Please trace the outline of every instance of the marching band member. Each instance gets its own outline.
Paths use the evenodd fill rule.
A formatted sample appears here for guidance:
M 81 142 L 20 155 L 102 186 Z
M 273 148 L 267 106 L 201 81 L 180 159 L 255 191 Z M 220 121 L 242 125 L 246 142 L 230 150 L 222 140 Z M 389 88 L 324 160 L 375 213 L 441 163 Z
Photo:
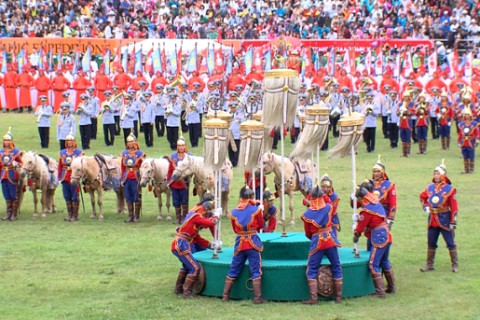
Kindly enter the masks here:
M 398 134 L 399 136 L 398 127 L 398 117 L 397 112 L 402 103 L 397 100 L 398 96 L 398 93 L 394 91 L 390 91 L 389 96 L 388 106 L 387 113 L 388 114 L 387 121 L 388 129 L 390 144 L 391 148 L 398 148 Z
M 92 140 L 96 140 L 97 134 L 98 118 L 97 120 L 100 110 L 100 102 L 99 98 L 95 96 L 95 87 L 91 86 L 87 88 L 88 103 L 90 106 L 92 110 L 91 121 L 91 138 Z
M 461 148 L 462 156 L 464 160 L 464 174 L 473 173 L 474 171 L 475 149 L 478 143 L 480 135 L 477 121 L 474 120 L 472 112 L 468 107 L 463 110 L 463 121 L 459 122 L 458 144 Z
M 187 111 L 188 107 L 190 104 L 191 96 L 189 92 L 187 90 L 188 83 L 186 82 L 181 82 L 180 86 L 181 88 L 179 95 L 179 100 L 181 104 L 182 109 L 181 116 L 181 127 L 182 133 L 185 133 L 189 131 L 188 129 L 188 125 L 186 123 L 185 114 Z
M 62 105 L 68 104 L 69 106 L 69 111 L 70 113 L 74 113 L 75 111 L 74 105 L 70 100 L 70 93 L 67 91 L 62 94 L 63 101 L 60 103 L 60 107 Z M 79 101 L 81 101 L 80 96 L 78 98 Z
M 136 111 L 136 106 L 132 103 L 133 97 L 128 93 L 124 95 L 125 102 L 122 108 L 122 113 L 120 117 L 120 125 L 123 130 L 125 145 L 127 142 L 127 137 L 134 132 L 134 120 L 137 112 Z
M 419 148 L 419 152 L 416 154 L 426 154 L 427 144 L 428 131 L 429 119 L 429 111 L 426 106 L 425 95 L 421 93 L 417 99 L 417 104 L 415 109 L 417 117 L 416 126 L 417 135 Z
M 166 97 L 163 91 L 164 89 L 164 84 L 158 82 L 155 86 L 154 105 L 155 103 L 155 126 L 157 137 L 163 137 L 165 130 L 165 107 Z
M 292 144 L 296 143 L 297 140 L 301 130 L 301 126 L 303 126 L 303 122 L 305 118 L 305 111 L 307 106 L 306 102 L 307 96 L 306 94 L 299 94 L 298 97 L 299 99 L 295 116 L 294 122 L 290 132 L 291 142 Z
M 39 135 L 42 149 L 48 148 L 50 134 L 49 136 L 50 126 L 50 119 L 53 115 L 53 110 L 52 106 L 46 104 L 47 98 L 46 96 L 40 96 L 40 105 L 36 109 L 34 114 L 37 119 L 37 123 Z
M 438 111 L 441 100 L 442 99 L 439 91 L 438 88 L 432 88 L 432 94 L 428 100 L 427 100 L 429 108 L 430 108 L 430 113 L 431 129 L 432 139 L 437 139 L 439 135 Z M 447 94 L 446 92 L 445 90 L 445 94 Z M 448 94 L 447 97 L 448 99 Z
M 332 230 L 332 221 L 334 212 L 331 204 L 325 203 L 324 194 L 321 188 L 317 185 L 312 190 L 310 194 L 310 207 L 302 214 L 301 218 L 304 223 L 305 236 L 310 239 L 310 247 L 307 265 L 307 279 L 310 296 L 310 299 L 302 302 L 304 304 L 318 304 L 318 291 L 317 276 L 324 254 L 330 261 L 335 290 L 335 303 L 342 303 L 342 295 L 343 277 L 342 270 L 337 248 L 342 246 L 335 235 Z
M 74 115 L 70 111 L 70 104 L 62 103 L 60 107 L 61 109 L 60 113 L 57 117 L 57 140 L 59 140 L 60 146 L 60 150 L 65 149 L 65 142 L 68 135 L 70 134 L 74 137 L 76 133 L 76 121 Z
M 450 253 L 452 272 L 458 272 L 458 262 L 457 249 L 455 241 L 455 233 L 458 210 L 458 205 L 456 197 L 456 188 L 452 186 L 450 179 L 447 176 L 447 170 L 442 160 L 443 163 L 434 168 L 432 183 L 428 185 L 424 191 L 419 196 L 423 211 L 428 214 L 428 229 L 427 233 L 428 243 L 427 259 L 426 266 L 420 269 L 421 272 L 426 272 L 434 270 L 434 262 L 438 239 L 441 233 Z
M 138 89 L 137 86 L 132 85 L 132 89 L 137 90 L 137 92 L 135 96 L 135 101 L 137 105 L 137 125 L 134 125 L 136 129 L 139 121 L 140 125 L 139 132 L 143 132 L 143 123 L 141 117 L 142 110 L 147 101 L 146 100 L 145 94 L 147 90 L 147 86 L 148 84 L 145 80 L 141 79 L 143 80 L 138 81 Z M 142 77 L 143 79 L 143 74 Z
M 115 124 L 115 136 L 120 135 L 120 120 L 121 112 L 123 104 L 123 93 L 121 92 L 120 91 L 118 86 L 114 85 L 112 87 L 112 97 L 110 103 L 112 109 L 117 111 L 113 112 Z
M 232 287 L 235 281 L 241 273 L 247 259 L 249 260 L 250 278 L 252 279 L 254 300 L 254 304 L 261 304 L 266 302 L 262 297 L 262 268 L 261 270 L 262 262 L 261 253 L 263 249 L 263 245 L 257 233 L 263 228 L 264 222 L 261 210 L 255 205 L 254 196 L 254 192 L 245 185 L 240 191 L 240 203 L 230 212 L 230 217 L 233 230 L 236 235 L 233 258 L 228 272 L 226 278 L 222 300 L 225 302 L 229 300 Z
M 113 98 L 110 96 L 112 95 L 110 90 L 105 90 L 103 93 L 105 97 L 105 101 L 101 104 L 100 112 L 102 115 L 102 120 L 104 137 L 105 145 L 108 146 L 113 146 L 115 139 L 115 120 L 114 115 L 118 110 L 114 108 L 119 108 L 118 104 L 113 104 L 112 102 Z
M 122 153 L 122 162 L 121 166 L 122 176 L 122 184 L 124 188 L 124 193 L 129 215 L 125 222 L 139 222 L 140 216 L 140 211 L 142 203 L 141 194 L 141 187 L 139 183 L 140 178 L 139 174 L 139 170 L 146 155 L 139 147 L 136 138 L 132 133 L 127 137 L 126 148 Z
M 232 116 L 232 120 L 230 123 L 230 129 L 233 140 L 229 142 L 228 149 L 229 158 L 231 162 L 233 167 L 237 167 L 240 148 L 241 135 L 240 130 L 240 125 L 245 119 L 245 115 L 244 110 L 238 110 L 238 101 L 231 101 L 229 104 L 230 113 Z M 231 145 L 234 144 L 234 146 Z
M 168 142 L 169 140 L 171 150 L 177 150 L 177 145 L 176 145 L 178 138 L 180 122 L 181 110 L 181 104 L 177 100 L 177 96 L 176 92 L 169 95 L 170 101 L 166 108 L 165 113 L 167 120 L 166 119 L 167 137 Z
M 183 294 L 183 298 L 191 298 L 193 287 L 198 277 L 201 267 L 192 254 L 196 252 L 196 246 L 213 249 L 215 244 L 199 235 L 199 231 L 204 228 L 209 228 L 213 235 L 214 226 L 218 223 L 218 217 L 211 215 L 214 208 L 213 195 L 209 193 L 205 193 L 201 202 L 194 206 L 186 215 L 185 219 L 177 229 L 176 235 L 171 245 L 172 254 L 176 256 L 182 264 L 176 282 L 174 292 L 176 294 Z
M 198 92 L 193 89 L 190 93 L 191 97 L 186 110 L 185 117 L 185 121 L 189 131 L 189 137 L 192 147 L 198 147 L 198 142 L 201 135 L 201 117 L 202 110 L 198 104 Z
M 380 100 L 381 112 L 382 128 L 382 132 L 385 139 L 389 139 L 388 124 L 389 109 L 390 99 L 389 93 L 391 92 L 391 85 L 387 84 L 383 87 L 385 92 L 381 97 Z
M 367 153 L 374 152 L 375 148 L 376 134 L 376 119 L 379 114 L 379 109 L 377 104 L 374 100 L 375 94 L 371 91 L 366 94 L 366 100 L 364 104 L 361 112 L 365 115 L 365 127 L 363 135 L 363 138 L 366 144 L 367 148 Z
M 140 115 L 141 123 L 145 139 L 145 143 L 146 147 L 153 147 L 153 128 L 155 120 L 155 106 L 152 100 L 151 101 L 152 93 L 150 90 L 146 90 L 143 94 L 145 101 L 141 104 Z
M 19 149 L 15 147 L 10 127 L 8 131 L 3 137 L 3 147 L 0 151 L 0 177 L 3 195 L 6 201 L 6 216 L 1 220 L 5 221 L 8 220 L 13 221 L 17 220 L 17 214 L 19 203 L 17 189 L 19 175 L 17 169 L 22 165 L 21 154 Z
M 92 129 L 91 128 L 91 118 L 93 114 L 93 110 L 92 106 L 88 102 L 89 96 L 86 94 L 81 94 L 81 101 L 75 113 L 79 115 L 79 127 L 81 139 L 82 147 L 83 150 L 88 150 L 90 145 L 91 133 Z
M 70 133 L 66 136 L 64 141 L 65 145 L 59 152 L 58 173 L 58 178 L 62 185 L 63 196 L 65 200 L 68 214 L 68 216 L 65 221 L 78 221 L 79 199 L 78 195 L 80 186 L 71 184 L 71 162 L 77 157 L 83 156 L 83 151 L 77 148 L 74 134 L 71 130 Z M 61 112 L 68 112 L 68 108 L 64 107 Z M 69 113 L 68 115 L 75 119 Z
M 402 143 L 402 157 L 409 157 L 411 152 L 412 132 L 413 130 L 411 116 L 412 115 L 411 110 L 406 104 L 402 104 L 402 106 L 398 109 L 397 113 L 399 118 L 399 127 L 400 139 Z
M 441 139 L 442 150 L 448 150 L 449 148 L 451 136 L 451 121 L 455 118 L 455 114 L 454 109 L 452 104 L 449 100 L 447 92 L 443 92 L 440 97 L 439 103 L 433 104 L 432 102 L 431 107 L 436 106 L 435 112 L 437 113 L 438 123 L 439 127 L 438 132 Z

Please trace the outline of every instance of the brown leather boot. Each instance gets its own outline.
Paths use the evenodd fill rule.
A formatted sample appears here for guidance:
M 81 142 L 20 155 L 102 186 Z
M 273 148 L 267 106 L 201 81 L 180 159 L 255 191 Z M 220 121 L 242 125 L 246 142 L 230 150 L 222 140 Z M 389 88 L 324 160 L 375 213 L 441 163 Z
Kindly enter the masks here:
M 185 283 L 183 289 L 183 298 L 192 298 L 192 293 L 193 287 L 198 278 L 198 276 L 196 275 L 189 274 L 186 276 Z
M 469 163 L 468 159 L 463 158 L 465 159 L 463 159 L 464 165 L 464 172 L 463 170 L 462 174 L 468 174 L 469 172 Z
M 307 277 L 308 286 L 309 290 L 310 298 L 309 300 L 302 301 L 302 304 L 310 304 L 308 305 L 314 304 L 318 304 L 318 287 L 317 280 L 315 279 L 308 279 Z
M 70 201 L 66 201 L 66 205 L 68 216 L 68 217 L 63 220 L 65 221 L 71 221 L 73 213 L 72 206 L 72 202 Z
M 385 292 L 388 293 L 395 294 L 396 292 L 395 280 L 393 270 L 392 268 L 388 270 L 383 270 L 387 283 L 387 288 Z
M 381 273 L 374 273 L 376 274 L 372 274 L 373 281 L 375 288 L 375 293 L 371 296 L 377 298 L 382 298 L 382 299 L 386 297 L 385 290 L 385 288 L 382 275 Z
M 18 198 L 17 200 L 13 200 L 11 206 L 11 214 L 10 221 L 14 221 L 17 220 L 17 214 L 19 202 Z
M 178 274 L 174 290 L 174 294 L 178 294 L 183 293 L 183 285 L 184 285 L 187 274 L 187 270 L 181 269 Z
M 342 301 L 342 292 L 343 282 L 343 278 L 338 278 L 340 279 L 334 279 L 335 295 L 335 303 L 341 303 Z
M 182 218 L 181 220 L 183 221 L 187 215 L 189 211 L 188 206 L 187 204 L 182 204 L 181 207 L 182 214 Z
M 253 303 L 256 304 L 262 304 L 267 302 L 266 300 L 262 299 L 262 286 L 261 288 L 262 283 L 261 282 L 261 278 L 259 277 L 260 278 L 252 279 L 253 287 L 254 298 Z
M 229 300 L 232 287 L 235 281 L 235 278 L 231 278 L 227 276 L 225 282 L 223 294 L 222 299 L 223 302 L 227 302 Z
M 140 217 L 141 205 L 142 205 L 141 202 L 138 202 L 134 203 L 134 220 L 132 221 L 136 222 L 139 222 Z
M 469 173 L 474 173 L 474 161 L 476 160 L 472 159 L 469 159 Z
M 128 218 L 123 222 L 133 222 L 134 220 L 134 204 L 130 202 L 127 202 L 128 214 L 129 214 Z
M 455 249 L 449 249 L 450 259 L 451 257 L 452 272 L 457 272 L 458 270 L 458 261 L 457 250 Z
M 2 217 L 2 221 L 10 220 L 10 219 L 12 215 L 12 201 L 10 200 L 6 200 L 6 215 L 3 219 Z
M 449 149 L 450 141 L 451 138 L 450 137 L 446 137 L 446 149 L 448 150 Z
M 411 142 L 408 142 L 406 148 L 406 157 L 409 157 L 411 152 Z
M 426 140 L 423 140 L 423 150 L 422 154 L 426 154 L 427 152 L 427 148 L 428 140 L 424 139 Z
M 426 272 L 435 270 L 434 269 L 434 265 L 435 253 L 436 249 L 434 248 L 429 247 L 427 253 L 427 262 L 425 267 L 420 269 L 421 272 Z
M 423 141 L 422 139 L 418 139 L 418 143 L 419 151 L 418 150 L 417 154 L 422 154 L 423 152 Z
M 446 139 L 445 137 L 441 137 L 441 142 L 442 150 L 446 150 Z
M 406 142 L 402 142 L 402 156 L 405 157 L 406 157 Z
M 79 202 L 72 202 L 72 216 L 71 221 L 78 221 L 79 206 Z
M 176 221 L 177 224 L 181 224 L 182 220 L 182 218 L 181 207 L 175 207 Z

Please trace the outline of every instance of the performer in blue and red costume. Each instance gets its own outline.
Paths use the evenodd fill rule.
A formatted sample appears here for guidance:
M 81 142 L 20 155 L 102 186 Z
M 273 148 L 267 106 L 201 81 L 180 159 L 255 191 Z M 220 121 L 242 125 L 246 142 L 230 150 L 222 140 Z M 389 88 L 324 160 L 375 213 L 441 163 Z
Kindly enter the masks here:
M 387 218 L 386 212 L 380 202 L 378 197 L 374 192 L 373 185 L 368 181 L 360 185 L 355 195 L 357 199 L 361 204 L 358 223 L 354 231 L 353 238 L 353 242 L 357 244 L 362 232 L 370 240 L 371 244 L 370 259 L 369 266 L 375 288 L 375 293 L 373 296 L 379 298 L 385 298 L 385 293 L 396 293 L 394 274 L 389 259 L 389 253 L 391 244 L 393 239 L 388 226 L 386 222 Z M 386 291 L 383 281 L 382 272 L 384 273 L 387 281 L 387 287 Z
M 140 212 L 142 203 L 141 194 L 141 188 L 139 184 L 140 177 L 139 170 L 146 155 L 139 147 L 135 136 L 131 132 L 127 139 L 126 148 L 122 153 L 122 161 L 121 165 L 122 177 L 122 183 L 124 187 L 124 193 L 129 215 L 125 222 L 138 222 L 140 218 Z
M 263 207 L 261 207 L 263 214 L 264 224 L 263 233 L 269 233 L 274 232 L 276 227 L 277 221 L 276 216 L 279 210 L 274 206 L 274 201 L 276 198 L 274 194 L 267 188 L 266 188 L 263 195 Z
M 434 168 L 432 183 L 428 185 L 426 189 L 420 194 L 420 201 L 424 210 L 428 215 L 428 241 L 427 262 L 425 267 L 420 269 L 423 272 L 434 270 L 434 262 L 438 239 L 440 234 L 443 236 L 450 254 L 452 270 L 452 272 L 458 272 L 458 262 L 455 238 L 455 232 L 458 209 L 458 205 L 456 197 L 456 189 L 451 185 L 451 181 L 447 176 L 446 166 L 442 160 L 442 164 Z
M 65 148 L 59 152 L 58 177 L 62 185 L 63 196 L 66 202 L 68 217 L 63 220 L 68 221 L 78 221 L 79 201 L 79 185 L 71 185 L 71 162 L 77 157 L 83 156 L 83 151 L 77 148 L 76 142 L 71 129 L 70 132 L 65 139 Z
M 391 181 L 386 173 L 386 169 L 384 164 L 381 161 L 380 154 L 377 161 L 374 165 L 372 169 L 372 178 L 370 182 L 373 186 L 373 191 L 378 197 L 380 202 L 384 209 L 386 213 L 387 223 L 390 230 L 392 228 L 397 211 L 397 201 L 396 188 L 395 184 Z M 370 242 L 367 242 L 367 250 L 370 251 L 371 247 Z
M 342 303 L 342 296 L 343 276 L 337 247 L 342 247 L 336 236 L 332 230 L 332 221 L 334 214 L 332 205 L 325 202 L 324 194 L 321 188 L 317 185 L 312 190 L 310 194 L 310 207 L 302 214 L 301 218 L 304 224 L 305 235 L 311 240 L 306 273 L 310 296 L 309 300 L 303 301 L 304 304 L 318 304 L 318 294 L 317 275 L 320 268 L 322 259 L 324 255 L 330 260 L 332 276 L 334 280 L 335 296 L 335 303 Z
M 249 261 L 250 275 L 253 284 L 254 304 L 260 304 L 266 302 L 262 297 L 261 283 L 262 269 L 261 271 L 262 264 L 261 253 L 263 249 L 263 245 L 257 233 L 263 228 L 264 222 L 261 210 L 255 203 L 254 196 L 254 191 L 245 185 L 240 191 L 240 203 L 230 212 L 231 223 L 236 236 L 234 248 L 234 255 L 226 278 L 222 300 L 227 301 L 229 300 L 232 287 L 236 279 L 240 274 L 244 266 L 247 259 Z
M 465 108 L 462 114 L 462 121 L 458 123 L 459 128 L 458 137 L 458 144 L 461 148 L 462 155 L 464 160 L 464 173 L 468 174 L 474 172 L 475 149 L 478 143 L 478 140 L 480 136 L 478 126 L 478 122 L 474 120 L 472 112 L 469 108 Z
M 213 236 L 214 227 L 218 222 L 218 217 L 212 215 L 214 196 L 207 192 L 203 197 L 201 202 L 193 207 L 186 216 L 181 225 L 177 228 L 177 232 L 174 240 L 172 241 L 171 248 L 172 253 L 179 259 L 182 265 L 178 275 L 174 291 L 175 294 L 183 293 L 183 298 L 188 298 L 192 296 L 192 290 L 195 283 L 197 281 L 201 266 L 195 259 L 193 255 L 197 247 L 214 249 L 214 243 L 200 236 L 199 231 L 203 228 L 209 228 Z
M 332 231 L 337 237 L 337 234 L 341 229 L 340 221 L 337 212 L 340 199 L 338 195 L 334 190 L 333 183 L 332 179 L 325 173 L 321 179 L 320 184 L 322 190 L 324 194 L 324 199 L 327 197 L 329 201 L 325 202 L 332 205 L 333 213 L 332 223 L 333 229 L 332 227 Z
M 179 179 L 177 180 L 173 179 L 173 173 L 179 162 L 183 160 L 187 154 L 192 155 L 188 152 L 186 140 L 181 136 L 176 142 L 177 146 L 177 152 L 170 155 L 169 159 L 170 165 L 167 174 L 167 181 L 169 181 L 169 187 L 171 190 L 172 198 L 175 209 L 176 215 L 176 223 L 180 225 L 188 212 L 188 200 L 189 187 L 187 179 Z
M 3 137 L 3 147 L 0 151 L 0 177 L 3 195 L 6 201 L 6 216 L 2 219 L 3 221 L 8 220 L 13 221 L 17 220 L 18 203 L 19 204 L 17 188 L 19 176 L 17 169 L 21 166 L 21 153 L 19 149 L 15 147 L 10 127 L 8 131 Z

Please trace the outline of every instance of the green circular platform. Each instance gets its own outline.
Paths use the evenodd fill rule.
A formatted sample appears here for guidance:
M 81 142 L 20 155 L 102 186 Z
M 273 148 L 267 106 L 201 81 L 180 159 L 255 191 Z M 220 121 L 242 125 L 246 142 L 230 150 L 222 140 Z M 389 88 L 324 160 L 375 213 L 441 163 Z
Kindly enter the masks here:
M 301 232 L 288 233 L 286 237 L 282 237 L 280 233 L 263 233 L 259 235 L 264 245 L 264 249 L 262 253 L 262 294 L 264 299 L 280 301 L 296 301 L 309 299 L 309 295 L 306 277 L 306 269 L 310 240 Z M 369 252 L 365 250 L 360 250 L 360 257 L 355 259 L 352 248 L 339 248 L 339 254 L 343 272 L 343 297 L 353 297 L 371 294 L 375 291 L 368 267 L 369 259 Z M 233 255 L 233 247 L 222 249 L 217 259 L 213 259 L 212 251 L 204 251 L 193 254 L 195 258 L 202 264 L 205 274 L 205 286 L 201 295 L 222 297 L 225 278 L 228 272 Z M 240 275 L 232 288 L 231 299 L 253 299 L 252 286 L 247 262 Z M 329 265 L 329 260 L 325 256 L 322 261 L 322 265 Z

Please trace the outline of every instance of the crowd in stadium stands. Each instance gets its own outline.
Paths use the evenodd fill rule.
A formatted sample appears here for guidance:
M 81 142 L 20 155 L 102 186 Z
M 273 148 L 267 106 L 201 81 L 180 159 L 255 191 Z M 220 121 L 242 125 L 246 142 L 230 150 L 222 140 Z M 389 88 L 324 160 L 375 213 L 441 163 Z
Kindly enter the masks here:
M 152 0 L 112 0 L 108 1 L 66 0 L 43 1 L 37 0 L 1 0 L 0 5 L 0 37 L 82 37 L 117 38 L 260 39 L 274 38 L 280 35 L 290 35 L 305 39 L 358 39 L 387 38 L 442 39 L 446 41 L 447 47 L 452 47 L 456 42 L 460 46 L 468 46 L 467 42 L 454 40 L 469 38 L 476 42 L 480 39 L 480 2 L 472 0 L 348 0 L 344 1 L 324 0 L 281 1 L 245 0 L 230 1 Z

